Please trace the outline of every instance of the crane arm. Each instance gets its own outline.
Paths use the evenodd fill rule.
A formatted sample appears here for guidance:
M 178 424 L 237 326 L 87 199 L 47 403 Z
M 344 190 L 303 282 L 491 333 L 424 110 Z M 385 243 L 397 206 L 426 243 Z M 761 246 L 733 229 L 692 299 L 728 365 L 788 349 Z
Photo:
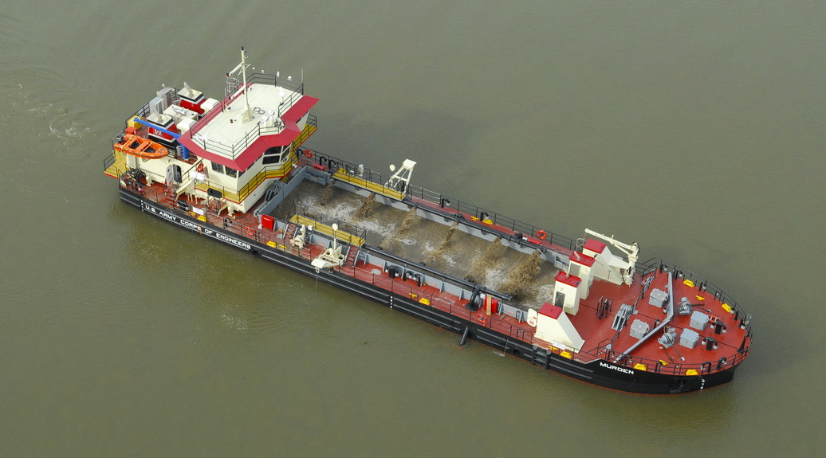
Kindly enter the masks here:
M 627 244 L 614 239 L 613 236 L 608 236 L 591 230 L 586 228 L 585 231 L 586 234 L 600 238 L 608 242 L 613 246 L 624 252 L 628 258 L 628 265 L 622 274 L 625 283 L 629 285 L 633 282 L 633 274 L 635 269 L 635 265 L 638 259 L 639 250 L 639 246 L 637 243 Z
M 613 238 L 613 236 L 608 236 L 591 230 L 586 227 L 585 233 L 602 239 L 609 242 L 611 245 L 616 247 L 621 250 L 630 258 L 632 255 L 635 259 L 639 251 L 639 247 L 637 243 L 630 244 L 630 245 L 619 241 Z

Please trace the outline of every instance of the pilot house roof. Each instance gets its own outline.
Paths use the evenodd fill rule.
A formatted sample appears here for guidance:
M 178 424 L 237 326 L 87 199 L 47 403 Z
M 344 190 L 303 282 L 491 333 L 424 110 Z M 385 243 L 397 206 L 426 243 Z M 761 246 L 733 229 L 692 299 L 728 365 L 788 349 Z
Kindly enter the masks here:
M 245 102 L 244 91 L 240 90 L 224 99 L 178 140 L 181 144 L 198 156 L 219 164 L 241 171 L 247 170 L 268 148 L 289 145 L 302 133 L 297 123 L 319 100 L 275 85 L 248 83 L 247 88 L 251 119 L 244 121 Z

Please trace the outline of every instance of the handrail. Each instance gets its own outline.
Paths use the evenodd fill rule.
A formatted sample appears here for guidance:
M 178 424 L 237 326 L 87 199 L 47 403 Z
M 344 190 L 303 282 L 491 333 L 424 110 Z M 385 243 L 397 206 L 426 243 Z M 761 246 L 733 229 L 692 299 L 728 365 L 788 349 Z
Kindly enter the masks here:
M 239 204 L 246 198 L 262 183 L 267 179 L 282 178 L 288 174 L 297 160 L 297 153 L 298 147 L 312 135 L 317 129 L 317 119 L 313 115 L 309 116 L 306 124 L 299 137 L 291 143 L 288 160 L 284 161 L 284 164 L 278 167 L 268 166 L 260 171 L 245 185 L 235 193 L 231 193 Z M 221 189 L 213 188 L 225 192 L 223 186 Z M 202 190 L 206 191 L 206 186 Z
M 699 287 L 701 291 L 708 291 L 712 293 L 716 299 L 729 306 L 737 313 L 738 318 L 745 318 L 737 302 L 720 288 L 702 277 L 677 265 L 665 263 L 661 258 L 653 257 L 646 261 L 637 263 L 638 266 L 641 265 L 645 267 L 644 273 L 656 269 L 663 270 L 667 269 L 673 272 L 676 279 L 689 280 L 693 281 Z
M 298 214 L 296 214 L 291 217 L 289 221 L 296 224 L 307 226 L 312 226 L 314 231 L 342 241 L 351 245 L 362 246 L 364 243 L 364 238 L 366 235 L 366 231 L 363 231 L 359 234 L 354 234 L 346 230 L 336 229 L 332 226 L 316 220 L 310 217 L 305 216 Z
M 215 185 L 209 180 L 196 184 L 196 189 L 206 192 L 210 188 L 221 192 L 224 198 L 237 203 L 241 203 L 245 199 L 262 183 L 267 179 L 274 178 L 280 178 L 286 175 L 292 167 L 292 162 L 289 160 L 280 166 L 276 167 L 266 166 L 260 171 L 243 187 L 239 190 L 237 190 L 223 186 Z
M 110 167 L 115 164 L 116 160 L 114 153 L 109 155 L 108 155 L 104 158 L 103 163 L 104 164 L 103 169 L 106 170 Z
M 192 140 L 208 151 L 219 153 L 232 159 L 236 158 L 242 153 L 257 139 L 262 136 L 279 133 L 283 130 L 283 126 L 279 127 L 262 127 L 259 123 L 251 129 L 240 139 L 231 145 L 226 145 L 199 135 L 197 131 L 193 131 L 191 135 Z M 215 107 L 210 113 L 214 112 L 219 107 Z M 211 115 L 209 119 L 213 118 L 217 115 Z
M 662 361 L 622 354 L 606 348 L 605 341 L 592 350 L 575 352 L 572 358 L 584 363 L 601 360 L 608 361 L 614 360 L 617 364 L 632 369 L 678 376 L 700 375 L 725 370 L 742 362 L 750 352 L 750 347 L 721 356 L 719 360 L 700 363 L 666 363 Z M 355 265 L 348 267 L 334 268 L 352 277 L 383 289 L 397 296 L 417 301 L 422 304 L 445 312 L 453 316 L 470 321 L 474 320 L 477 312 L 471 312 L 462 304 L 456 301 L 449 301 L 423 289 L 394 280 Z M 308 247 L 300 250 L 280 239 L 276 238 L 280 231 L 268 231 L 235 223 L 226 229 L 243 237 L 308 261 L 313 261 L 312 250 Z M 534 345 L 533 333 L 508 322 L 497 316 L 491 316 L 483 326 L 491 328 L 527 344 Z M 178 214 L 186 214 L 172 204 L 170 199 L 147 187 L 143 189 L 142 195 Z M 362 247 L 376 255 L 393 258 L 387 253 L 366 246 Z M 551 347 L 549 351 L 555 354 L 561 354 L 562 350 Z M 213 224 L 220 224 L 214 215 L 209 214 Z M 431 270 L 423 266 L 412 265 L 413 269 Z M 403 259 L 399 258 L 393 262 L 402 263 Z M 673 301 L 669 306 L 673 312 Z M 277 220 L 283 225 L 285 221 Z M 645 369 L 639 368 L 640 363 Z
M 309 156 L 314 164 L 327 169 L 335 179 L 350 183 L 370 190 L 385 195 L 401 200 L 405 195 L 395 189 L 385 186 L 382 178 L 382 174 L 366 168 L 320 152 L 316 150 L 312 150 L 312 154 Z
M 283 131 L 284 125 L 272 127 L 262 127 L 260 123 L 245 133 L 243 137 L 230 146 L 198 135 L 199 131 L 213 119 L 221 113 L 239 96 L 253 84 L 265 84 L 284 87 L 292 92 L 287 102 L 279 106 L 278 111 L 279 120 L 304 94 L 303 82 L 299 84 L 273 75 L 261 74 L 254 74 L 251 81 L 237 93 L 229 94 L 199 120 L 190 128 L 190 138 L 206 150 L 219 153 L 232 159 L 236 158 L 261 136 L 277 134 Z
M 534 237 L 543 229 L 496 213 L 426 189 L 413 185 L 408 185 L 405 195 L 419 198 L 442 207 L 446 202 L 450 202 L 450 206 L 463 213 L 472 215 L 477 218 L 485 216 L 496 225 L 509 228 L 515 232 L 521 232 L 527 236 Z M 321 166 L 328 166 L 331 161 L 345 169 L 346 174 L 374 184 L 381 189 L 394 194 L 399 193 L 394 189 L 385 187 L 382 178 L 382 174 L 344 160 L 314 150 L 313 162 Z M 576 250 L 576 240 L 553 232 L 544 231 L 547 235 L 546 242 L 572 251 Z
M 201 138 L 196 140 L 195 135 L 206 125 L 226 108 L 235 98 L 230 95 L 219 101 L 218 105 L 202 116 L 190 129 L 191 138 L 207 150 L 207 144 L 210 151 L 220 152 L 234 159 L 250 145 L 250 141 L 261 136 L 280 132 L 281 128 L 256 126 L 249 131 L 235 144 L 230 147 L 212 140 Z M 289 78 L 284 78 L 276 75 L 260 73 L 253 73 L 248 79 L 248 85 L 252 83 L 283 87 L 292 92 L 288 102 L 279 107 L 279 117 L 304 95 L 304 84 L 300 81 L 293 81 Z M 148 103 L 140 107 L 130 116 L 125 119 L 127 123 L 135 117 L 146 118 L 150 112 L 150 107 Z M 177 90 L 174 95 L 177 99 Z

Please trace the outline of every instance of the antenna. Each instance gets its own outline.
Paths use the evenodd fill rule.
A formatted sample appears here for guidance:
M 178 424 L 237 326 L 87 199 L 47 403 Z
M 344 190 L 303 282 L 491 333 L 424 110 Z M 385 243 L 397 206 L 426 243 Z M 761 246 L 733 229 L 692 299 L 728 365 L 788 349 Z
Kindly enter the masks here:
M 248 96 L 247 92 L 249 88 L 247 87 L 246 70 L 247 66 L 245 58 L 249 56 L 244 47 L 241 47 L 241 62 L 232 70 L 226 74 L 227 78 L 227 86 L 226 90 L 227 96 L 234 98 L 238 88 L 238 82 L 237 75 L 240 69 L 242 76 L 243 89 L 245 104 L 241 118 L 242 121 L 248 121 L 252 119 L 251 110 L 249 104 Z
M 248 92 L 249 88 L 247 87 L 246 68 L 247 68 L 246 61 L 246 57 L 248 57 L 248 54 L 243 46 L 241 48 L 241 66 L 243 81 L 244 88 L 245 108 L 242 118 L 243 121 L 249 121 L 252 119 L 251 112 L 248 99 Z

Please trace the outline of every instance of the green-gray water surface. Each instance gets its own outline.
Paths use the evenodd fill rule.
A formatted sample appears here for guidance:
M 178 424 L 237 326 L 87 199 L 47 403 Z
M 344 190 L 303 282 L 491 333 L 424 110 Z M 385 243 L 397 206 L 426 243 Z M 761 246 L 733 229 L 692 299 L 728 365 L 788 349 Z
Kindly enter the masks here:
M 826 371 L 822 282 L 826 153 L 826 5 L 821 1 L 758 2 L 556 1 L 353 2 L 139 2 L 11 0 L 0 13 L 0 197 L 0 455 L 12 457 L 213 456 L 826 456 Z M 731 385 L 677 397 L 645 397 L 604 390 L 546 372 L 477 343 L 458 349 L 458 336 L 149 217 L 117 200 L 115 181 L 102 175 L 102 162 L 124 120 L 164 85 L 179 87 L 185 82 L 218 98 L 244 44 L 255 68 L 299 77 L 303 69 L 308 94 L 318 97 L 319 130 L 308 146 L 379 170 L 408 158 L 418 161 L 412 182 L 575 238 L 587 227 L 642 245 L 642 257 L 659 256 L 709 278 L 754 314 L 755 347 Z

